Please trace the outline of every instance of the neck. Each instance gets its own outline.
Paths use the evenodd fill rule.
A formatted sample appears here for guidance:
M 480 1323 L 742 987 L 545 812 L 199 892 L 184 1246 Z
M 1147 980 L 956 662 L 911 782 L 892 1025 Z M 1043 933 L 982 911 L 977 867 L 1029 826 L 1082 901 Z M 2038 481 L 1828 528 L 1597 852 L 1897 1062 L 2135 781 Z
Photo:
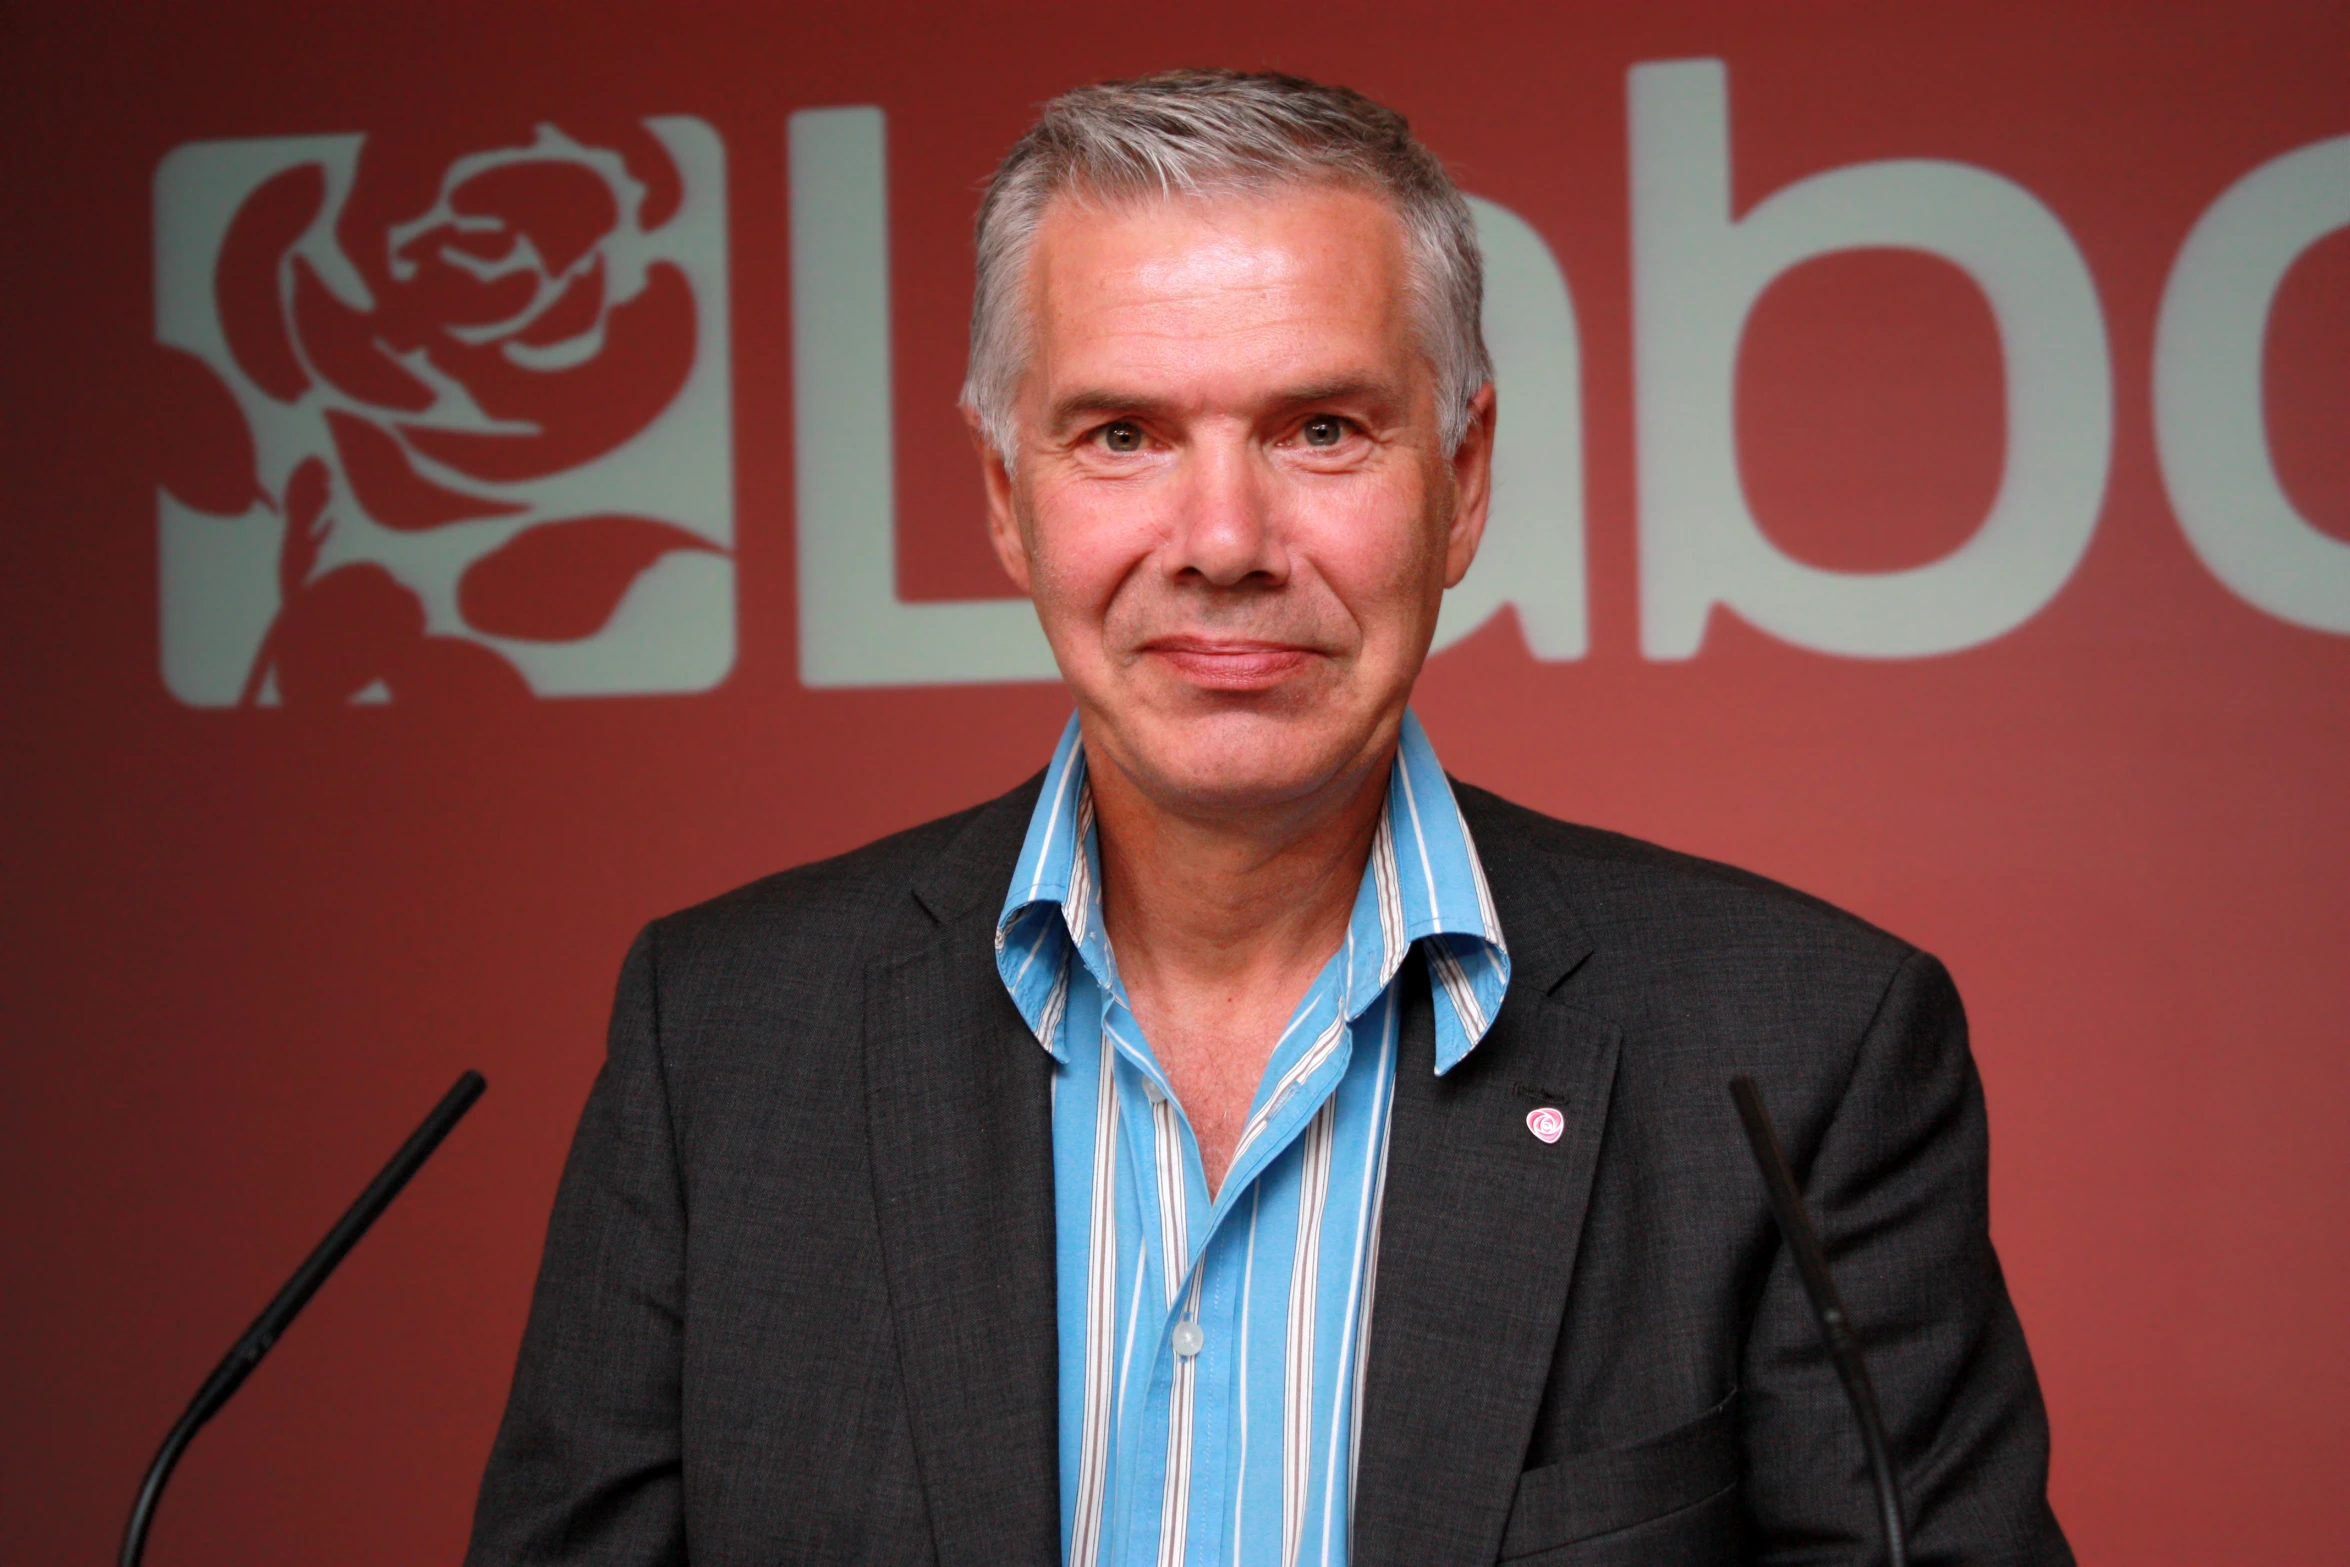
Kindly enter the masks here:
M 1173 812 L 1150 798 L 1121 770 L 1088 755 L 1100 848 L 1104 921 L 1130 987 L 1200 989 L 1232 995 L 1272 985 L 1299 991 L 1342 942 L 1385 799 L 1394 746 L 1390 745 L 1310 797 L 1259 812 L 1232 814 Z
M 1377 826 L 1395 750 L 1393 740 L 1306 798 L 1251 813 L 1187 812 L 1153 800 L 1110 758 L 1098 758 L 1090 773 L 1101 856 L 1103 914 L 1128 1001 L 1195 1134 L 1209 1192 L 1220 1193 L 1257 1088 L 1288 1018 L 1343 940 Z

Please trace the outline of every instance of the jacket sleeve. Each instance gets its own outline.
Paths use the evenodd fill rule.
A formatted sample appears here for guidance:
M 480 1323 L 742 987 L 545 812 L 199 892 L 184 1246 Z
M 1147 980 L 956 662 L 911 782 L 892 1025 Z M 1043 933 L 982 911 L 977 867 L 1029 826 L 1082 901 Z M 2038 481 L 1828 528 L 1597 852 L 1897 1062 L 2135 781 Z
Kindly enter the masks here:
M 589 1097 L 561 1180 L 509 1402 L 482 1482 L 467 1567 L 517 1567 L 521 1564 L 634 1567 L 684 1563 L 680 1414 L 685 1211 L 659 1039 L 654 931 L 648 928 L 633 945 L 622 970 L 604 1064 Z
M 1914 1564 L 2056 1567 L 2073 1559 L 2046 1499 L 2050 1433 L 2036 1375 L 1989 1236 L 1987 1115 L 1959 997 L 1945 969 L 1929 955 L 1913 951 L 1897 968 L 1859 1044 L 1849 1080 L 1799 1171 L 1842 1298 L 1862 1340 L 1902 1486 Z M 1751 1516 L 1762 1561 L 1870 1560 L 1877 1549 L 1873 1493 L 1856 1428 L 1789 1256 L 1782 1247 L 1771 1267 L 1746 1341 L 1742 1371 Z

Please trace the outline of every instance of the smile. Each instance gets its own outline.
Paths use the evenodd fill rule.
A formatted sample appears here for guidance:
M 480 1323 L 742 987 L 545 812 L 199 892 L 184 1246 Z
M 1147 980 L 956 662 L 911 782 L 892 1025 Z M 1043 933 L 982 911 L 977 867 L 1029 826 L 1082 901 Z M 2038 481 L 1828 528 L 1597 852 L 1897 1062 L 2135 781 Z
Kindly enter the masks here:
M 1219 691 L 1245 691 L 1269 689 L 1292 677 L 1316 656 L 1312 650 L 1294 645 L 1258 641 L 1179 637 L 1147 643 L 1142 652 L 1168 666 L 1191 685 Z

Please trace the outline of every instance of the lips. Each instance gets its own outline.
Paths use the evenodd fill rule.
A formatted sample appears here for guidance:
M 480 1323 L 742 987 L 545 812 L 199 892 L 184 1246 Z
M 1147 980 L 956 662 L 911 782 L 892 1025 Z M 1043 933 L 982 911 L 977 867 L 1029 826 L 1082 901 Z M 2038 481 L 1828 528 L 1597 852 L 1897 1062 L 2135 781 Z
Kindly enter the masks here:
M 1142 651 L 1196 687 L 1221 691 L 1245 691 L 1270 689 L 1301 671 L 1316 655 L 1311 649 L 1294 645 L 1259 641 L 1181 637 L 1158 640 L 1146 645 Z

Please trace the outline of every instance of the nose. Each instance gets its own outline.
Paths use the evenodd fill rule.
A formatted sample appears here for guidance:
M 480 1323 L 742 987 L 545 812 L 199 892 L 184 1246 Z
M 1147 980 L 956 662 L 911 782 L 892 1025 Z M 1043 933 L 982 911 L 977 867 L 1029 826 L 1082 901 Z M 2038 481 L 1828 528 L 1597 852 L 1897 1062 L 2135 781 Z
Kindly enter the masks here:
M 1289 565 L 1274 511 L 1271 479 L 1246 435 L 1236 432 L 1228 438 L 1197 441 L 1191 452 L 1165 559 L 1167 572 L 1174 579 L 1224 588 L 1277 586 L 1287 579 Z

